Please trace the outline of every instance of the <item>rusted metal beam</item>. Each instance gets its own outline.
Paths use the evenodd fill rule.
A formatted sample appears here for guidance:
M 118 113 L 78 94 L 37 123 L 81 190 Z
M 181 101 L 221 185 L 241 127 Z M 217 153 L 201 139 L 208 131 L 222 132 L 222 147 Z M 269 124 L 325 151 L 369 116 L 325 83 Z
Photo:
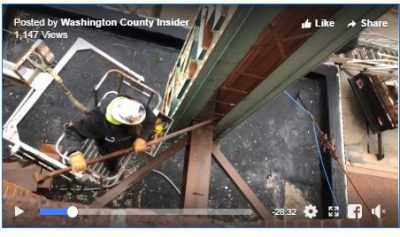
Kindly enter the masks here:
M 46 199 L 34 193 L 30 190 L 23 187 L 7 180 L 5 178 L 3 181 L 3 194 L 8 196 L 9 197 L 21 197 L 29 199 L 42 199 L 40 198 Z
M 246 94 L 239 94 L 218 89 L 218 100 L 221 101 L 238 104 L 242 101 L 259 85 L 264 81 L 266 77 L 270 74 L 291 55 L 295 52 L 297 48 L 303 44 L 308 38 L 304 37 L 304 33 L 316 32 L 317 28 L 305 30 L 298 26 L 307 19 L 319 19 L 321 18 L 328 19 L 340 9 L 340 6 L 312 6 L 302 8 L 290 6 L 284 6 L 273 20 L 265 29 L 254 44 L 237 64 L 234 69 L 224 81 L 221 87 L 230 87 L 250 92 Z M 225 114 L 234 109 L 234 107 L 223 107 L 219 106 L 216 111 Z M 281 40 L 290 37 L 295 37 L 299 35 L 303 35 L 299 39 L 290 41 L 285 43 Z M 288 19 L 288 15 L 293 16 Z M 310 33 L 307 37 L 311 37 Z
M 215 159 L 224 171 L 230 178 L 237 187 L 249 202 L 256 212 L 265 220 L 272 219 L 271 215 L 264 206 L 262 202 L 258 198 L 256 195 L 247 184 L 233 166 L 218 147 L 214 143 L 213 147 L 212 154 Z
M 191 133 L 190 144 L 187 149 L 188 155 L 185 162 L 186 174 L 185 186 L 183 199 L 183 208 L 208 208 L 208 199 L 210 179 L 213 141 L 213 126 L 209 126 L 203 127 L 195 130 Z
M 90 207 L 98 208 L 103 207 L 108 203 L 114 199 L 123 192 L 125 191 L 141 180 L 149 174 L 150 174 L 152 170 L 158 167 L 165 161 L 181 149 L 186 146 L 187 142 L 187 138 L 186 136 L 178 142 L 170 146 L 169 148 L 162 152 L 153 159 L 145 166 L 132 174 L 122 181 L 116 186 L 107 192 L 91 204 Z
M 29 161 L 24 162 L 20 160 L 15 160 L 17 161 L 7 161 L 3 162 L 3 174 L 6 179 L 10 182 L 20 186 L 32 192 L 36 192 L 38 188 L 38 184 L 37 183 L 33 181 L 32 177 L 33 173 L 41 171 L 41 167 L 36 164 Z
M 269 48 L 249 50 L 248 55 L 253 57 L 245 57 L 235 66 L 235 70 L 242 71 L 251 72 L 265 77 L 265 79 L 257 84 L 253 84 L 245 78 L 240 78 L 237 74 L 232 74 L 226 79 L 222 85 L 235 88 L 242 90 L 249 91 L 249 94 L 239 99 L 239 95 L 232 93 L 224 98 L 217 97 L 219 101 L 225 101 L 234 102 L 238 104 L 229 111 L 216 111 L 226 115 L 216 124 L 215 137 L 222 137 L 266 104 L 278 96 L 284 90 L 296 81 L 300 79 L 323 61 L 333 52 L 342 47 L 350 40 L 360 33 L 363 28 L 358 25 L 352 28 L 347 28 L 347 23 L 353 20 L 358 22 L 362 19 L 369 19 L 373 20 L 378 18 L 393 7 L 389 5 L 371 6 L 337 6 L 325 6 L 301 8 L 289 6 L 285 7 L 288 12 L 281 11 L 274 21 L 278 25 L 282 22 L 281 28 L 285 33 L 280 36 L 281 39 L 294 38 L 300 37 L 296 40 L 285 42 L 285 52 L 289 55 L 285 60 L 277 56 L 277 49 L 274 44 L 267 44 Z M 312 15 L 308 19 L 326 19 L 331 18 L 336 20 L 335 27 L 331 29 L 323 28 L 305 30 L 300 28 L 298 25 L 308 17 L 302 13 L 295 14 L 287 14 L 293 11 L 304 11 L 302 10 L 311 11 Z M 260 44 L 254 44 L 264 46 L 267 41 L 273 36 L 267 31 L 259 40 Z M 312 35 L 304 38 L 305 34 L 311 31 L 316 31 Z M 241 100 L 231 101 L 236 98 Z M 286 18 L 288 15 L 292 18 Z M 298 24 L 292 24 L 297 21 Z
M 182 81 L 186 77 L 180 78 L 177 73 L 172 73 L 168 82 L 166 92 L 167 95 L 171 93 L 170 97 L 165 98 L 163 111 L 174 117 L 174 123 L 171 128 L 172 132 L 188 125 L 195 117 L 200 115 L 207 104 L 212 101 L 216 91 L 246 53 L 254 44 L 267 25 L 274 19 L 281 7 L 277 6 L 215 6 L 224 10 L 223 14 L 224 18 L 223 24 L 218 31 L 214 31 L 214 36 L 211 45 L 203 59 L 198 61 L 197 70 L 191 79 L 192 83 L 185 87 L 185 92 L 182 97 L 178 98 L 182 87 Z M 179 58 L 182 59 L 187 56 L 186 51 L 195 45 L 191 42 L 197 38 L 193 37 L 187 39 L 186 46 L 182 51 Z M 178 63 L 172 72 L 178 72 L 179 68 Z M 196 31 L 192 30 L 192 35 Z

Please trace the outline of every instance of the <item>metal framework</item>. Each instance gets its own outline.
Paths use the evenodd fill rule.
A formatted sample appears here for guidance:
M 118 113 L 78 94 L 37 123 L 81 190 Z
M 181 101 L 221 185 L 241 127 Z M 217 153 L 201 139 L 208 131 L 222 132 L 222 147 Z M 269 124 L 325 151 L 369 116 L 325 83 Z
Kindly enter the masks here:
M 377 6 L 345 6 L 334 16 L 336 20 L 336 26 L 333 28 L 321 28 L 314 34 L 299 48 L 290 56 L 277 68 L 269 75 L 264 79 L 262 83 L 258 86 L 218 122 L 216 129 L 216 136 L 222 136 L 228 132 L 282 92 L 285 89 L 310 71 L 337 49 L 344 45 L 363 29 L 359 26 L 352 28 L 347 28 L 347 23 L 354 19 L 358 21 L 364 18 L 372 19 L 376 19 L 389 10 L 392 6 Z
M 178 142 L 171 146 L 166 150 L 157 155 L 155 159 L 151 160 L 148 164 L 139 170 L 138 170 L 128 177 L 127 177 L 116 186 L 107 192 L 90 205 L 91 207 L 98 208 L 103 207 L 123 192 L 125 191 L 141 180 L 146 176 L 151 173 L 152 170 L 158 167 L 165 161 L 181 149 L 186 146 L 187 142 L 187 138 L 185 137 Z
M 260 108 L 278 95 L 286 88 L 310 71 L 326 58 L 333 52 L 345 44 L 363 29 L 360 25 L 353 28 L 347 28 L 347 23 L 353 20 L 358 21 L 364 18 L 376 19 L 390 9 L 391 5 L 375 6 L 359 6 L 337 5 L 335 6 L 307 6 L 300 8 L 292 6 L 255 6 L 226 7 L 216 15 L 225 17 L 216 17 L 215 8 L 203 7 L 199 12 L 196 23 L 190 33 L 171 73 L 167 86 L 163 107 L 164 112 L 174 117 L 174 123 L 171 129 L 176 130 L 186 126 L 194 119 L 209 112 L 212 116 L 220 119 L 216 127 L 215 137 L 221 137 L 235 127 Z M 305 30 L 300 28 L 301 23 L 308 19 L 335 19 L 335 28 L 314 28 Z M 198 46 L 204 42 L 212 42 L 202 49 L 202 58 L 192 52 L 198 52 Z M 216 20 L 222 21 L 221 27 L 213 29 Z
M 233 166 L 218 147 L 214 143 L 212 154 L 214 158 L 225 172 L 230 178 L 241 192 L 246 198 L 257 213 L 264 219 L 272 219 L 271 215 L 264 206 L 262 202 L 260 201 L 256 195 L 250 188 Z
M 199 13 L 196 24 L 190 33 L 183 48 L 175 66 L 170 76 L 165 94 L 163 110 L 166 114 L 173 116 L 175 121 L 171 129 L 176 130 L 185 126 L 196 116 L 200 113 L 203 108 L 210 100 L 219 86 L 229 74 L 247 51 L 251 48 L 253 44 L 266 26 L 271 22 L 279 10 L 279 6 L 250 6 L 232 7 L 224 6 L 225 10 L 221 13 L 223 17 L 218 18 L 214 16 L 214 10 L 204 6 Z M 183 72 L 178 74 L 180 62 L 186 60 L 188 52 L 196 51 L 196 42 L 202 41 L 201 35 L 196 35 L 196 28 L 204 28 L 208 21 L 223 21 L 221 27 L 211 32 L 212 43 L 205 53 L 204 57 L 200 59 L 196 57 L 189 58 L 190 65 L 197 65 L 195 66 L 183 68 Z M 180 87 L 179 81 L 185 81 L 189 83 L 184 88 Z M 210 18 L 202 18 L 205 15 Z
M 208 206 L 209 189 L 211 170 L 211 162 L 212 156 L 211 156 L 213 141 L 213 126 L 209 126 L 203 129 L 198 129 L 192 132 L 190 138 L 190 144 L 186 150 L 187 154 L 185 167 L 186 167 L 185 183 L 184 187 L 183 202 L 184 208 L 207 208 Z
M 115 198 L 151 173 L 152 170 L 160 166 L 173 155 L 181 149 L 186 146 L 187 158 L 185 168 L 186 177 L 185 181 L 184 190 L 181 195 L 183 212 L 184 214 L 186 210 L 191 211 L 194 209 L 200 209 L 200 211 L 206 211 L 208 207 L 208 198 L 211 169 L 211 161 L 213 157 L 251 205 L 257 214 L 264 220 L 272 219 L 271 215 L 264 206 L 257 196 L 239 174 L 234 167 L 213 142 L 213 126 L 198 128 L 191 133 L 190 138 L 184 137 L 161 153 L 152 160 L 146 165 L 125 179 L 116 186 L 94 201 L 90 206 L 92 208 L 100 208 L 105 206 Z

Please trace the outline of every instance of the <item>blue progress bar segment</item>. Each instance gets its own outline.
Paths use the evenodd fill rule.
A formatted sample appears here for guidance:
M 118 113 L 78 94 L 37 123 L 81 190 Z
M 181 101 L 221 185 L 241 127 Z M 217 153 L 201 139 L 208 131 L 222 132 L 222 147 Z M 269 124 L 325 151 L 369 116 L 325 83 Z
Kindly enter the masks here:
M 67 216 L 67 208 L 40 208 L 39 214 L 42 216 Z

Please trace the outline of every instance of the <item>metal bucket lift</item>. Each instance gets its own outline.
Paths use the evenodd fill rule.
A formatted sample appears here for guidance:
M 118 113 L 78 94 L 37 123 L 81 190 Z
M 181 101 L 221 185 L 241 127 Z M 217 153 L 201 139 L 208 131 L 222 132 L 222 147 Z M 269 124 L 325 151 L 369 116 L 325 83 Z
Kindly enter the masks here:
M 53 69 L 50 65 L 54 62 L 54 55 L 46 44 L 41 40 L 37 40 L 27 52 L 15 64 L 9 61 L 3 60 L 3 74 L 19 82 L 27 85 L 31 88 L 10 117 L 3 127 L 3 138 L 13 145 L 10 145 L 12 155 L 22 159 L 31 160 L 47 170 L 52 171 L 66 167 L 69 163 L 69 159 L 63 151 L 60 144 L 64 137 L 64 132 L 58 139 L 56 145 L 56 150 L 60 157 L 60 161 L 55 159 L 22 141 L 20 138 L 17 126 L 31 109 L 53 81 L 54 75 L 60 72 L 72 58 L 78 52 L 90 50 L 112 63 L 115 67 L 104 74 L 93 88 L 94 94 L 94 107 L 100 107 L 105 105 L 107 100 L 112 96 L 119 95 L 128 95 L 138 97 L 151 108 L 152 111 L 163 125 L 163 132 L 156 134 L 155 132 L 147 139 L 153 139 L 157 136 L 161 136 L 167 133 L 173 120 L 160 112 L 162 98 L 159 92 L 144 84 L 144 78 L 121 63 L 82 38 L 78 38 L 71 47 Z M 101 163 L 90 165 L 87 172 L 83 174 L 69 173 L 62 176 L 70 181 L 76 180 L 80 182 L 88 182 L 97 186 L 106 187 L 111 187 L 118 183 L 126 169 L 127 164 L 134 156 L 134 154 L 127 154 L 119 159 L 118 172 L 112 173 Z M 100 155 L 93 139 L 87 139 L 83 145 L 82 150 L 88 160 Z M 156 154 L 161 144 L 151 146 L 147 154 L 153 156 Z M 44 68 L 48 68 L 50 73 L 47 72 Z

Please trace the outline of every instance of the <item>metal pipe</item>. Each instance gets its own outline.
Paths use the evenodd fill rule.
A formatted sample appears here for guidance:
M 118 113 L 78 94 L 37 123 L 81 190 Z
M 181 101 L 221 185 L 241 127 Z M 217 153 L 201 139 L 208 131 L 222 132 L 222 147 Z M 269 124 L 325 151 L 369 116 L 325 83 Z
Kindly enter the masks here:
M 377 158 L 378 160 L 382 160 L 383 159 L 385 155 L 384 154 L 384 150 L 382 140 L 382 134 L 380 131 L 377 135 L 378 145 L 378 151 Z

